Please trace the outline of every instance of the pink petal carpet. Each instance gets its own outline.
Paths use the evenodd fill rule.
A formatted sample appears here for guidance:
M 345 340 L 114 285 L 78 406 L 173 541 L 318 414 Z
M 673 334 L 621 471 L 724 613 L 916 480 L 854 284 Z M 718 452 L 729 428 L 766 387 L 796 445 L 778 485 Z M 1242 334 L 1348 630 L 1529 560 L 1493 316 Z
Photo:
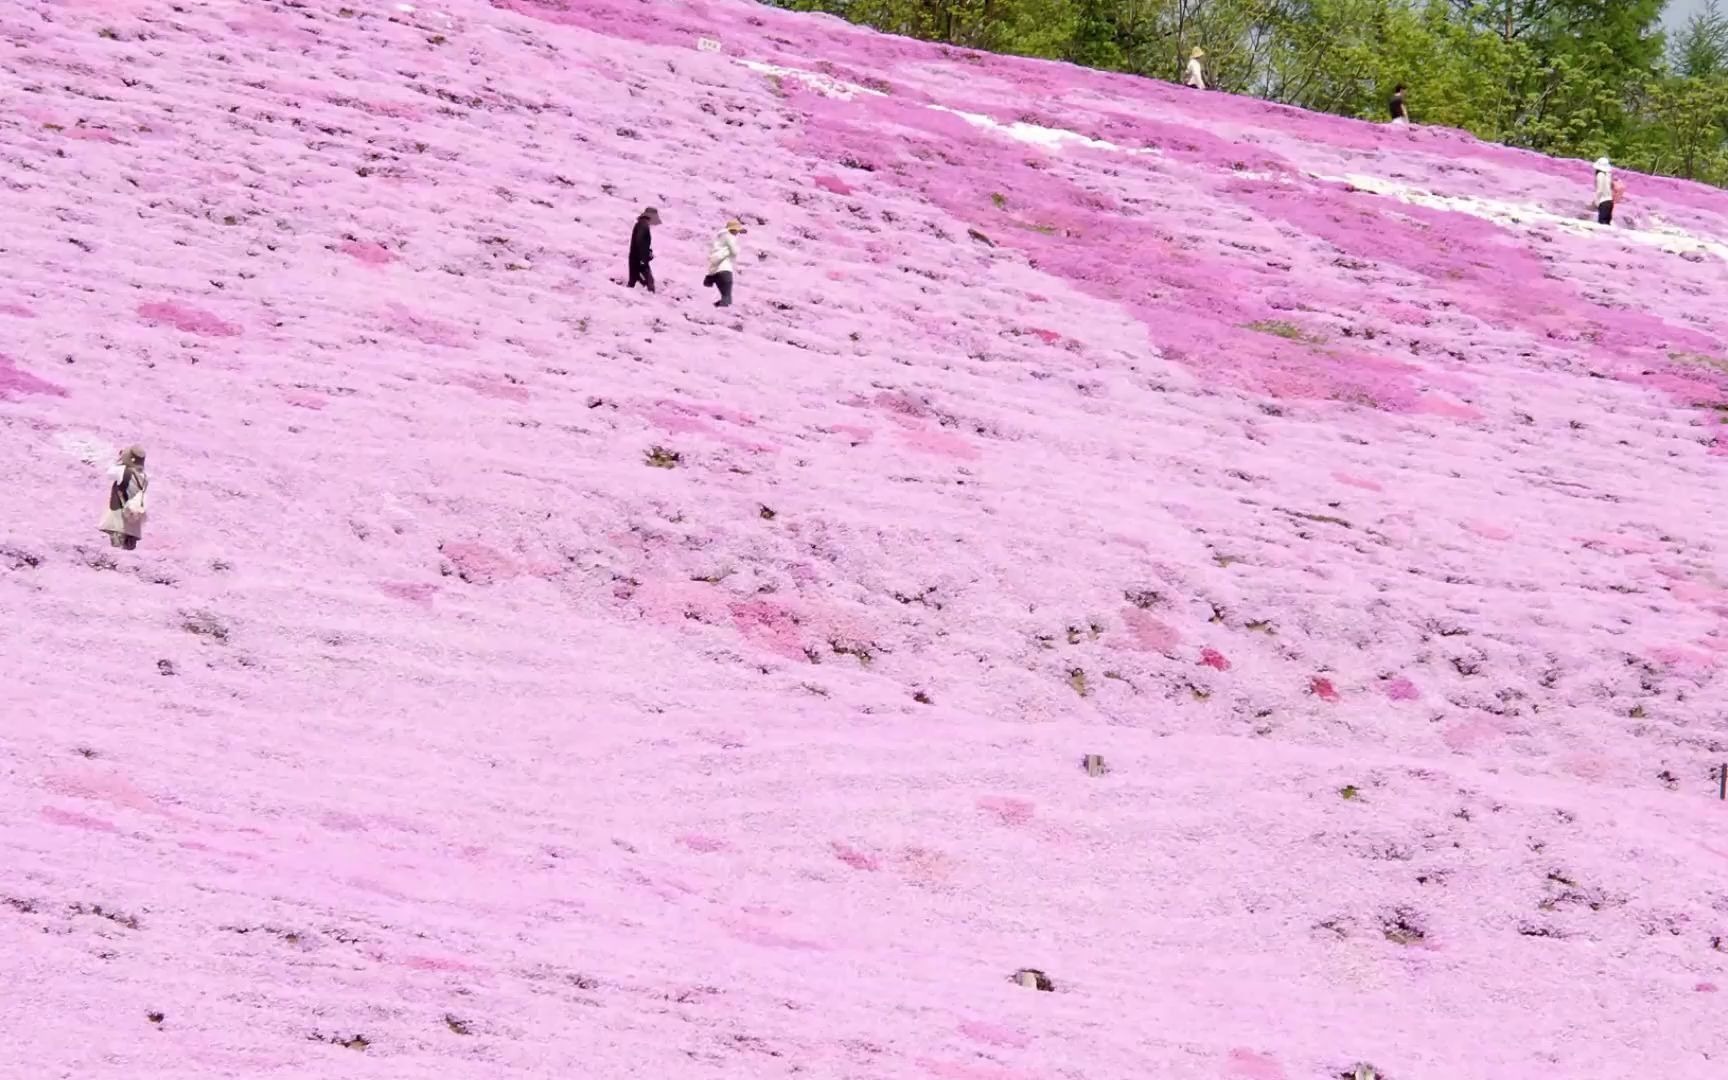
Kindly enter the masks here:
M 5 95 L 0 312 L 0 967 L 7 989 L 0 1076 L 42 1078 L 1329 1080 L 1369 1064 L 1383 1080 L 1701 1080 L 1728 1067 L 1728 813 L 1711 772 L 1728 758 L 1728 193 L 1636 175 L 1613 230 L 1591 222 L 1589 170 L 1435 129 L 1393 129 L 1141 80 L 910 42 L 736 1 L 16 0 L 0 10 Z M 148 448 L 153 512 L 138 552 L 114 551 L 96 529 L 116 448 Z M 730 312 L 701 287 L 710 237 L 732 215 L 749 225 Z M 623 288 L 630 224 L 655 205 L 658 295 Z

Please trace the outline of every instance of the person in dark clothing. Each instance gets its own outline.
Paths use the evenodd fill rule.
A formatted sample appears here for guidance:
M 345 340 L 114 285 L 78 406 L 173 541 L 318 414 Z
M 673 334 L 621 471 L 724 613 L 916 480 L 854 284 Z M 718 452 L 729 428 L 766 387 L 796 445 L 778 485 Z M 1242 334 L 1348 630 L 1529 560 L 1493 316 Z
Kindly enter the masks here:
M 1392 123 L 1398 125 L 1407 125 L 1409 121 L 1404 99 L 1405 87 L 1402 83 L 1395 87 L 1394 92 L 1389 102 L 1389 109 Z
M 637 219 L 633 230 L 629 252 L 629 276 L 628 287 L 634 288 L 640 282 L 651 294 L 657 290 L 650 265 L 653 259 L 651 227 L 660 224 L 660 218 L 656 208 L 651 207 L 644 210 Z

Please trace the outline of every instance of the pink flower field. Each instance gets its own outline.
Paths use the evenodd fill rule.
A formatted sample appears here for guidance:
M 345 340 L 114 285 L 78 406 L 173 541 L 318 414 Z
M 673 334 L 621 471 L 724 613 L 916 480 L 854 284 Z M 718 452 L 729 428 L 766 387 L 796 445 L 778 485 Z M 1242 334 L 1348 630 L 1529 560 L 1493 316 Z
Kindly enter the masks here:
M 1590 166 L 1486 145 L 1455 131 L 1362 124 L 1144 80 L 924 45 L 739 1 L 14 0 L 0 8 L 5 97 L 0 372 L 0 967 L 6 987 L 4 1078 L 1331 1080 L 1704 1080 L 1728 1068 L 1728 814 L 1714 774 L 1728 756 L 1728 193 L 1632 174 L 1615 228 L 1593 224 Z M 149 449 L 152 518 L 135 553 L 96 532 L 116 449 Z M 731 310 L 701 287 L 710 240 L 730 216 L 748 225 Z M 655 205 L 657 295 L 623 287 L 631 223 Z

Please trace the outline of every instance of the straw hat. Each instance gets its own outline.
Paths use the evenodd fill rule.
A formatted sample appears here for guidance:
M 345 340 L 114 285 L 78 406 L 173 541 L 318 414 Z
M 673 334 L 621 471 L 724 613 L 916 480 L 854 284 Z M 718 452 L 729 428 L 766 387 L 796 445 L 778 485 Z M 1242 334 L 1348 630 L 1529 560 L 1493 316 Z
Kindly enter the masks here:
M 1197 59 L 1205 56 L 1206 54 L 1203 48 L 1196 46 L 1192 49 L 1191 58 Z
M 729 232 L 736 233 L 746 233 L 747 231 L 741 222 L 737 219 L 729 219 L 726 224 L 726 228 Z
M 650 224 L 657 225 L 661 224 L 661 220 L 657 208 L 649 207 L 642 211 L 640 217 L 648 221 Z

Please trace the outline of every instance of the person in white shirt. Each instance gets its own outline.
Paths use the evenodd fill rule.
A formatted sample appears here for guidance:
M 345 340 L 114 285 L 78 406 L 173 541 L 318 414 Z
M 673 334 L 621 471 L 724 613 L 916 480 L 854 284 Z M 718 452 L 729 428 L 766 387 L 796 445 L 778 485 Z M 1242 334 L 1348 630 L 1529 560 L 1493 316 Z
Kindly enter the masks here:
M 1611 226 L 1614 208 L 1614 183 L 1612 179 L 1611 164 L 1608 156 L 1602 156 L 1594 163 L 1595 173 L 1595 198 L 1598 214 L 1598 224 Z
M 110 485 L 108 508 L 98 528 L 109 535 L 112 546 L 132 550 L 136 548 L 146 516 L 146 495 L 148 480 L 145 470 L 145 453 L 142 447 L 134 446 L 118 454 L 116 464 L 106 470 Z
M 738 236 L 747 232 L 739 220 L 731 219 L 716 237 L 710 249 L 708 274 L 704 280 L 703 285 L 717 287 L 720 298 L 714 306 L 719 307 L 732 307 L 733 272 L 739 252 Z
M 1185 81 L 1186 85 L 1194 89 L 1203 90 L 1207 88 L 1201 61 L 1206 54 L 1202 48 L 1197 46 L 1192 49 Z

